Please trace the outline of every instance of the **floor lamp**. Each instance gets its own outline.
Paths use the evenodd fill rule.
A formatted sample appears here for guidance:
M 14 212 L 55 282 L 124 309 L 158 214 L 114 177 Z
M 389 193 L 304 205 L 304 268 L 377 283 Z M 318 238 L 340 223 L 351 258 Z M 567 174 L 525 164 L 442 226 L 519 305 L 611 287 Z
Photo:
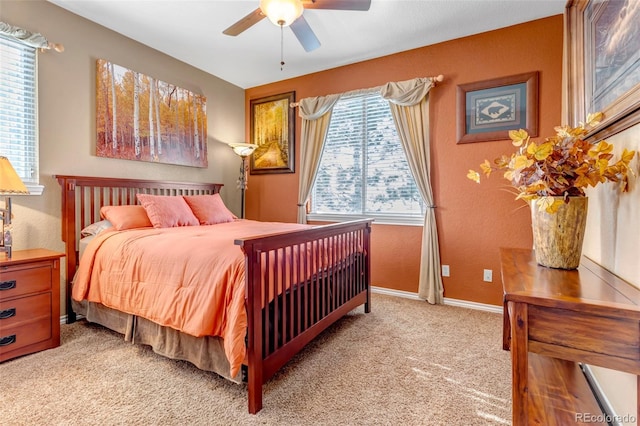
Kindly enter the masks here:
M 29 194 L 28 190 L 18 175 L 7 157 L 0 156 L 0 195 L 25 194 Z M 0 235 L 1 239 L 0 244 L 0 252 L 6 252 L 10 260 L 12 253 L 12 238 L 9 226 L 12 218 L 11 205 L 11 199 L 7 196 L 5 199 L 5 209 L 0 208 L 0 220 L 2 233 Z
M 254 144 L 244 143 L 230 143 L 229 145 L 237 155 L 241 157 L 240 175 L 237 182 L 238 183 L 238 187 L 241 191 L 241 218 L 245 218 L 245 190 L 247 189 L 248 173 L 248 164 L 247 159 L 255 150 L 258 146 Z

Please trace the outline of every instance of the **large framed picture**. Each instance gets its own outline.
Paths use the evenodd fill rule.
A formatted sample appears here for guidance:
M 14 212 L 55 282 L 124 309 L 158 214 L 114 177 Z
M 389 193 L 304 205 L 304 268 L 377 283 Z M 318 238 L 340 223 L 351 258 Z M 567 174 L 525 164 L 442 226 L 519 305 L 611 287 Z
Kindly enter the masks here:
M 458 143 L 467 143 L 509 139 L 508 132 L 512 130 L 524 129 L 533 137 L 538 136 L 538 71 L 459 85 L 457 89 L 457 117 Z
M 96 156 L 206 168 L 208 166 L 206 97 L 202 95 L 102 59 L 97 59 L 96 71 Z
M 601 112 L 605 115 L 603 121 L 591 131 L 590 136 L 600 140 L 640 122 L 640 24 L 640 1 L 601 0 L 572 0 L 567 3 L 566 18 L 567 50 L 568 96 L 567 120 L 573 125 L 585 120 L 588 113 Z
M 294 108 L 290 107 L 295 100 L 295 91 L 272 96 L 250 100 L 250 138 L 252 143 L 258 146 L 251 157 L 250 169 L 252 174 L 287 173 L 295 172 L 294 163 L 294 149 L 295 121 Z

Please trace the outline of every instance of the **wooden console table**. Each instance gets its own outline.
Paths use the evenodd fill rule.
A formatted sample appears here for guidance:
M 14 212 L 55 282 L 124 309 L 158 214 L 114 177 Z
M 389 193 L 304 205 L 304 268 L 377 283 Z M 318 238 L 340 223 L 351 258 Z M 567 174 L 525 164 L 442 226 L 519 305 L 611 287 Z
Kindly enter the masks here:
M 640 375 L 640 290 L 584 257 L 578 269 L 570 271 L 548 268 L 537 265 L 533 251 L 521 249 L 501 249 L 501 268 L 504 291 L 503 348 L 512 352 L 512 374 L 513 424 L 517 426 L 534 424 L 555 425 L 578 424 L 583 416 L 604 417 L 578 365 L 582 363 L 604 367 Z M 640 405 L 637 413 L 615 413 L 620 416 L 627 415 L 640 416 Z M 640 377 L 637 382 L 638 396 L 640 401 Z

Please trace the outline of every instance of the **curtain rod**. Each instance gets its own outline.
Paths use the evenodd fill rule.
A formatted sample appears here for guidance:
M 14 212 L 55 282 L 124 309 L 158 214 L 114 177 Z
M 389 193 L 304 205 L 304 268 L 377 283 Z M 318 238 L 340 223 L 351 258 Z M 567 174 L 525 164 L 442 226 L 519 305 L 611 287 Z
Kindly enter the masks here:
M 41 33 L 34 33 L 25 29 L 0 21 L 0 35 L 6 36 L 31 47 L 39 49 L 42 51 L 52 49 L 58 52 L 64 52 L 64 46 L 59 43 L 50 43 Z
M 368 93 L 378 91 L 383 87 L 383 85 L 365 89 L 357 89 L 341 93 L 341 95 L 347 95 L 361 93 Z M 444 76 L 442 74 L 432 77 L 425 77 L 425 79 L 429 79 L 435 84 L 444 80 Z M 293 108 L 299 106 L 299 102 L 290 103 L 290 107 Z M 323 96 L 328 96 L 327 94 Z

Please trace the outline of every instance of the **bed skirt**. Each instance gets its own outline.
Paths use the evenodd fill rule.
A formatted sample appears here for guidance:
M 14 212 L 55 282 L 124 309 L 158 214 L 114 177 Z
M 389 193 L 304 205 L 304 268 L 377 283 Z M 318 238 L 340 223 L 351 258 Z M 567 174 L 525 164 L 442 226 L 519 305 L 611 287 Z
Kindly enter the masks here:
M 172 359 L 188 361 L 202 370 L 213 372 L 235 383 L 242 383 L 242 368 L 235 378 L 230 376 L 230 365 L 225 356 L 222 338 L 213 336 L 195 337 L 171 328 L 159 325 L 144 318 L 118 311 L 97 303 L 84 301 L 80 302 L 72 300 L 72 307 L 74 312 L 85 317 L 87 321 L 98 324 L 123 335 L 125 340 L 135 344 L 149 345 L 155 353 Z

